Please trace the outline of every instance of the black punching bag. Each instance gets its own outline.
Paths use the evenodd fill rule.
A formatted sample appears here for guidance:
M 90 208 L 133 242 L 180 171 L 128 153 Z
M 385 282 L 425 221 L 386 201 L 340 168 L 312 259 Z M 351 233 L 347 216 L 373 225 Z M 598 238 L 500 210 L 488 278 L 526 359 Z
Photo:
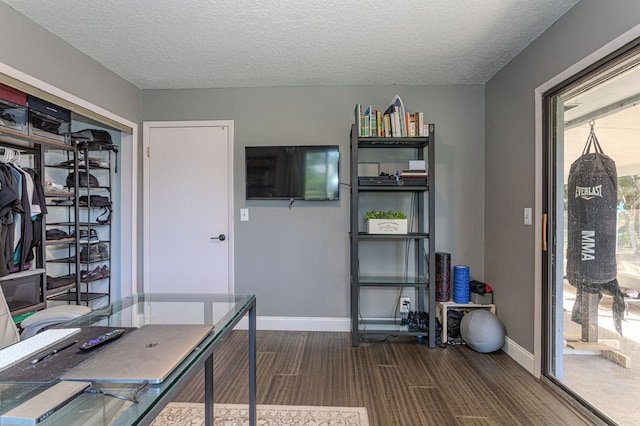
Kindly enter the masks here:
M 617 220 L 617 173 L 614 161 L 604 153 L 595 135 L 592 122 L 589 136 L 582 154 L 571 166 L 568 179 L 568 234 L 566 276 L 571 285 L 577 288 L 576 300 L 572 314 L 572 321 L 582 323 L 580 311 L 583 292 L 601 294 L 604 289 L 613 296 L 612 310 L 615 328 L 622 335 L 621 322 L 624 315 L 625 302 L 617 281 L 616 248 Z
M 567 258 L 567 277 L 572 284 L 582 281 L 593 283 L 605 283 L 616 279 L 616 237 L 617 227 L 616 223 L 617 205 L 617 174 L 614 161 L 603 152 L 592 130 L 582 154 L 571 166 L 568 179 L 568 235 Z M 595 152 L 590 152 L 593 146 Z

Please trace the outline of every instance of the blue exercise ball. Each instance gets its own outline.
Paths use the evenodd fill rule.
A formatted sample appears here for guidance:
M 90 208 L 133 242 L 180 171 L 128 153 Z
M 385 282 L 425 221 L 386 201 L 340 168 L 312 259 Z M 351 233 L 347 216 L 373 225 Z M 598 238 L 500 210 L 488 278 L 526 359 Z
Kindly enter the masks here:
M 505 328 L 499 319 L 487 309 L 478 309 L 470 312 L 463 316 L 460 325 L 460 330 L 461 336 L 468 346 L 478 352 L 485 353 L 493 352 L 499 349 L 504 345 L 505 335 Z

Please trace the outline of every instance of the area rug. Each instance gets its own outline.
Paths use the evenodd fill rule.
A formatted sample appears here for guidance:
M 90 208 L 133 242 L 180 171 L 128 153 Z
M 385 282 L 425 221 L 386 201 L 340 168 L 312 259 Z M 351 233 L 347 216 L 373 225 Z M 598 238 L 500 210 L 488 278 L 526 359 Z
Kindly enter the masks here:
M 369 424 L 366 408 L 360 407 L 295 406 L 283 405 L 257 405 L 256 425 L 261 426 L 274 426 L 278 425 L 297 426 L 368 426 Z M 173 402 L 168 404 L 153 422 L 151 426 L 197 426 L 204 425 L 204 404 L 194 403 Z M 249 424 L 248 413 L 248 406 L 241 404 L 214 404 L 214 426 L 244 426 Z

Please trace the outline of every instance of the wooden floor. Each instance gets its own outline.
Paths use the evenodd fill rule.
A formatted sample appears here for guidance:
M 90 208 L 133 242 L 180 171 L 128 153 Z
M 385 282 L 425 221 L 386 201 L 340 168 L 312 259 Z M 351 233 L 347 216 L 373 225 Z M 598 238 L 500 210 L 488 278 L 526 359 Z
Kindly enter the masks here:
M 536 379 L 503 352 L 480 354 L 464 346 L 431 349 L 412 338 L 394 338 L 386 342 L 371 341 L 352 348 L 349 333 L 257 331 L 257 404 L 367 407 L 371 426 L 409 425 L 580 425 L 589 424 Z M 215 403 L 247 403 L 247 331 L 233 331 L 214 354 Z M 176 401 L 203 402 L 202 373 L 177 397 Z

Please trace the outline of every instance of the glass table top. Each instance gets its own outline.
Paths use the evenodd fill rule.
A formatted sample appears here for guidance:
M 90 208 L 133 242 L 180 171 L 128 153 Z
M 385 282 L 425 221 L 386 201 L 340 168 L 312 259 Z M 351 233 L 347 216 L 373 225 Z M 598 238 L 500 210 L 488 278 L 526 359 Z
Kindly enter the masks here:
M 195 324 L 214 325 L 213 330 L 161 384 L 146 386 L 135 384 L 94 383 L 91 389 L 99 389 L 101 393 L 83 393 L 47 419 L 40 424 L 93 425 L 129 425 L 136 424 L 153 410 L 157 410 L 156 405 L 176 386 L 184 382 L 185 377 L 202 368 L 203 362 L 212 352 L 215 344 L 225 332 L 230 330 L 255 303 L 255 295 L 213 294 L 134 294 L 62 325 L 60 328 L 97 326 L 118 327 L 140 327 L 147 324 Z M 0 413 L 4 413 L 41 392 L 51 385 L 15 383 L 0 383 Z

